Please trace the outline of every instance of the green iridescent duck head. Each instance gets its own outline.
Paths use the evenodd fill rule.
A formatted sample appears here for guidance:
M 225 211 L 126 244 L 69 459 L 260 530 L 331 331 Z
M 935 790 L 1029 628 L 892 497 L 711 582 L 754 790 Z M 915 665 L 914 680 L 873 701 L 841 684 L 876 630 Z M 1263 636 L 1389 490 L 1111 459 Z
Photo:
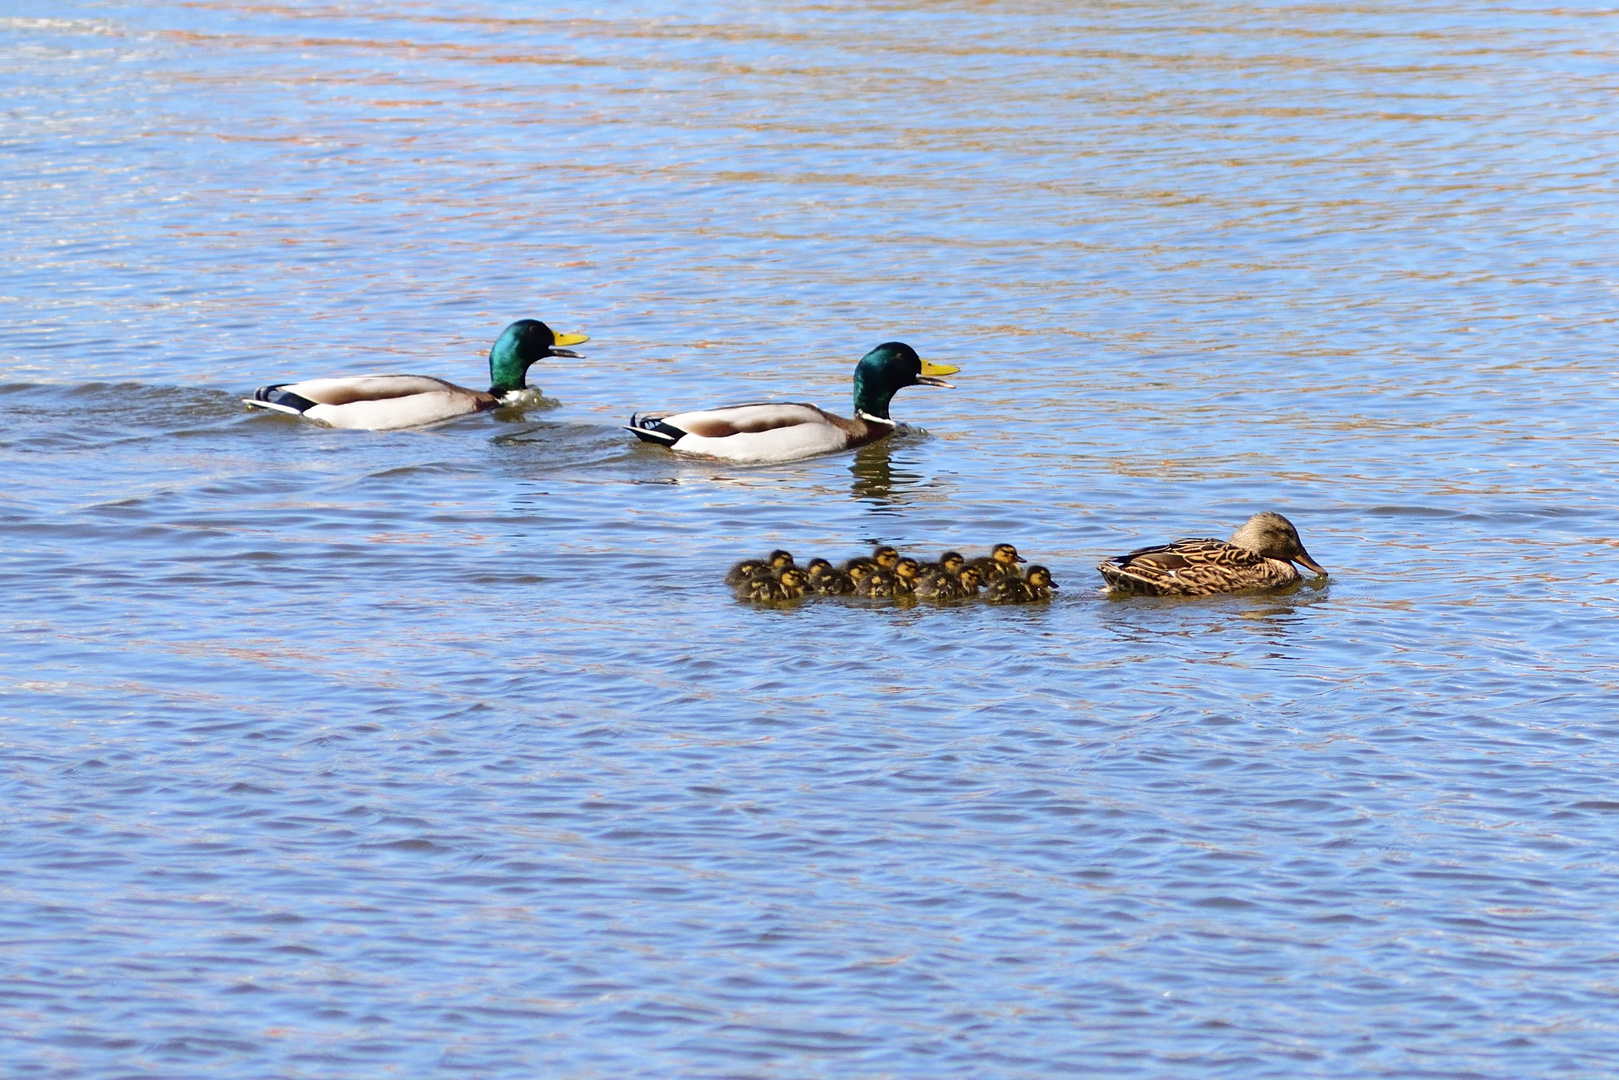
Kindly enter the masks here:
M 960 371 L 957 366 L 936 364 L 924 360 L 908 345 L 901 342 L 886 342 L 872 349 L 857 364 L 853 379 L 854 406 L 857 415 L 864 419 L 893 423 L 889 417 L 889 405 L 894 394 L 901 388 L 916 385 L 952 387 L 940 377 Z
M 587 335 L 576 333 L 556 333 L 539 320 L 523 319 L 510 324 L 495 342 L 489 354 L 491 384 L 490 393 L 498 397 L 526 388 L 526 373 L 534 362 L 547 357 L 582 359 L 581 355 L 561 346 L 579 344 L 589 340 Z

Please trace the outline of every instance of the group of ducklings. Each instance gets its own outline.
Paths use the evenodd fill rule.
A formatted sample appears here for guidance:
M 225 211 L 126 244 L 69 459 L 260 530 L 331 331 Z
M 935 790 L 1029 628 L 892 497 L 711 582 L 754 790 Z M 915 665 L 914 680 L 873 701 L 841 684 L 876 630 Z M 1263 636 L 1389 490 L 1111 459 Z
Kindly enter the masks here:
M 924 562 L 902 554 L 892 546 L 878 545 L 870 555 L 848 559 L 840 567 L 819 556 L 800 567 L 789 552 L 779 549 L 762 558 L 741 560 L 732 567 L 724 580 L 734 588 L 739 599 L 757 602 L 787 601 L 810 596 L 849 596 L 896 599 L 915 598 L 954 603 L 981 597 L 991 604 L 1018 604 L 1048 601 L 1056 585 L 1048 568 L 1034 564 L 1023 570 L 1025 559 L 1008 542 L 995 545 L 988 556 L 971 559 L 953 550 L 943 552 L 936 561 Z
M 1048 601 L 1057 586 L 1046 566 L 1020 567 L 1026 561 L 1011 543 L 999 543 L 985 556 L 969 560 L 957 551 L 945 551 L 936 562 L 919 562 L 884 544 L 835 568 L 827 559 L 815 558 L 801 568 L 789 552 L 777 549 L 764 558 L 742 560 L 733 566 L 725 578 L 741 599 L 758 602 L 794 600 L 811 595 L 925 599 L 948 602 L 984 597 L 989 603 L 1012 604 Z M 1295 562 L 1324 578 L 1328 572 L 1307 553 L 1291 521 L 1273 511 L 1254 514 L 1227 540 L 1191 538 L 1140 549 L 1102 561 L 1097 567 L 1106 584 L 1105 593 L 1115 597 L 1135 595 L 1192 597 L 1292 586 L 1302 581 Z

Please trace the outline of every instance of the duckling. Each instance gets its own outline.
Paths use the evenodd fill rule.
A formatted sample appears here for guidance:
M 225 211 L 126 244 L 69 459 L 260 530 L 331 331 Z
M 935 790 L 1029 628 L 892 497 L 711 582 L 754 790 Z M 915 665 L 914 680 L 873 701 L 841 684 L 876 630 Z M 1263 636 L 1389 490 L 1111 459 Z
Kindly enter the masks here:
M 783 462 L 858 447 L 884 438 L 896 431 L 897 423 L 888 416 L 891 399 L 900 388 L 918 385 L 951 387 L 941 376 L 956 373 L 960 368 L 923 361 L 907 343 L 886 341 L 868 352 L 858 363 L 853 376 L 854 418 L 843 418 L 807 403 L 769 402 L 676 413 L 635 413 L 627 427 L 640 441 L 668 446 L 672 450 L 752 463 Z
M 895 548 L 885 545 L 877 545 L 873 550 L 871 558 L 879 569 L 891 572 L 901 556 Z
M 1043 566 L 1035 565 L 1029 567 L 1026 578 L 1005 578 L 992 584 L 986 597 L 987 602 L 997 604 L 1018 604 L 1049 601 L 1051 591 L 1058 587 L 1051 578 L 1050 571 Z
M 724 579 L 725 583 L 734 586 L 744 585 L 757 573 L 767 568 L 768 558 L 748 558 L 734 564 L 727 573 Z
M 909 596 L 915 594 L 920 575 L 920 567 L 916 560 L 909 557 L 900 557 L 896 562 L 891 572 L 893 579 L 892 591 L 894 596 Z
M 545 357 L 583 358 L 579 354 L 560 346 L 583 343 L 589 337 L 580 333 L 557 333 L 538 320 L 524 319 L 510 324 L 495 342 L 489 354 L 490 388 L 487 393 L 430 376 L 378 374 L 319 378 L 261 387 L 243 404 L 307 418 L 335 428 L 384 431 L 427 425 L 496 408 L 511 396 L 526 389 L 526 374 L 531 364 Z
M 874 569 L 856 580 L 855 595 L 874 598 L 890 598 L 894 596 L 898 587 L 897 578 L 892 572 L 880 569 Z
M 829 596 L 836 595 L 848 595 L 854 592 L 855 582 L 848 574 L 835 568 L 825 558 L 815 558 L 807 566 L 808 587 L 819 595 Z
M 1293 563 L 1299 563 L 1323 577 L 1328 573 L 1307 553 L 1293 524 L 1281 514 L 1267 511 L 1252 515 L 1228 540 L 1189 538 L 1158 546 L 1141 548 L 1097 564 L 1110 595 L 1203 596 L 1254 589 L 1285 587 L 1302 580 Z
M 977 597 L 983 585 L 983 580 L 982 576 L 977 568 L 969 565 L 962 568 L 959 572 L 957 578 L 957 599 L 968 599 Z
M 924 577 L 944 573 L 954 579 L 965 562 L 965 557 L 958 552 L 952 550 L 943 552 L 938 561 L 922 563 L 919 568 L 919 575 Z
M 848 574 L 857 579 L 878 569 L 877 565 L 871 558 L 860 556 L 846 561 L 841 568 L 843 572 Z
M 938 572 L 919 576 L 916 586 L 915 595 L 922 599 L 945 600 L 958 599 L 961 585 L 958 577 Z
M 741 585 L 761 574 L 777 578 L 783 569 L 794 565 L 793 558 L 789 552 L 778 549 L 763 558 L 742 560 L 732 566 L 725 578 L 726 584 Z
M 1023 576 L 1017 564 L 1027 561 L 1019 555 L 1014 545 L 1006 543 L 995 544 L 990 556 L 973 559 L 967 564 L 977 569 L 984 584 L 989 584 L 1007 578 L 1015 578 Z
M 803 570 L 793 567 L 788 567 L 781 572 L 780 577 L 767 576 L 755 578 L 749 584 L 745 598 L 757 602 L 764 602 L 796 599 L 804 596 L 806 591 L 806 576 Z

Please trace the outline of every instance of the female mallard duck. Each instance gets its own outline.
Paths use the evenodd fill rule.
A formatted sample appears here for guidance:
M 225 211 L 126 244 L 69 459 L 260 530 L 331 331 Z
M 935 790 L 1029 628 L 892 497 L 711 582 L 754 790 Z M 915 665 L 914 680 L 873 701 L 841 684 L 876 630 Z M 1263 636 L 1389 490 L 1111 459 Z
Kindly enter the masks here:
M 303 416 L 335 428 L 370 430 L 390 430 L 431 424 L 497 407 L 510 395 L 526 389 L 526 370 L 537 360 L 551 356 L 579 359 L 581 355 L 559 346 L 578 344 L 589 339 L 582 333 L 557 334 L 538 320 L 524 319 L 507 326 L 489 353 L 491 388 L 486 393 L 432 377 L 411 375 L 366 375 L 312 379 L 294 383 L 260 387 L 251 399 L 243 399 L 248 406 Z
M 987 602 L 997 604 L 1018 604 L 1049 601 L 1052 590 L 1058 587 L 1051 577 L 1049 570 L 1043 566 L 1033 564 L 1022 578 L 1004 578 L 994 583 L 986 596 Z
M 969 565 L 977 569 L 984 584 L 990 584 L 1008 578 L 1022 577 L 1018 564 L 1026 562 L 1013 545 L 1006 543 L 995 544 L 990 556 L 977 558 L 970 561 Z
M 912 385 L 952 386 L 939 377 L 959 371 L 956 366 L 935 364 L 922 360 L 908 344 L 890 341 L 874 348 L 857 363 L 853 379 L 855 418 L 842 418 L 810 404 L 778 402 L 750 404 L 679 413 L 635 413 L 627 429 L 644 442 L 657 443 L 684 453 L 700 454 L 745 463 L 784 462 L 861 446 L 887 437 L 897 425 L 889 416 L 889 402 L 899 389 Z
M 1293 585 L 1302 578 L 1292 563 L 1298 562 L 1322 577 L 1328 574 L 1306 551 L 1293 524 L 1281 515 L 1270 511 L 1253 515 L 1227 540 L 1188 538 L 1165 545 L 1142 548 L 1102 562 L 1097 568 L 1107 582 L 1107 591 L 1113 595 L 1200 596 Z

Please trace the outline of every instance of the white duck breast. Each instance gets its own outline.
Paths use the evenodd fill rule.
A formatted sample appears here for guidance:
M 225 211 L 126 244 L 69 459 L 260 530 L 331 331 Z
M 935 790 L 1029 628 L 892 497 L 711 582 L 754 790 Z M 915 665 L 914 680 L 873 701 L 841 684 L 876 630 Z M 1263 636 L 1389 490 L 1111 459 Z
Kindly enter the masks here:
M 748 463 L 784 462 L 844 449 L 867 434 L 865 422 L 844 420 L 808 403 L 762 403 L 674 414 L 661 417 L 663 423 L 686 433 L 671 445 L 677 451 Z

